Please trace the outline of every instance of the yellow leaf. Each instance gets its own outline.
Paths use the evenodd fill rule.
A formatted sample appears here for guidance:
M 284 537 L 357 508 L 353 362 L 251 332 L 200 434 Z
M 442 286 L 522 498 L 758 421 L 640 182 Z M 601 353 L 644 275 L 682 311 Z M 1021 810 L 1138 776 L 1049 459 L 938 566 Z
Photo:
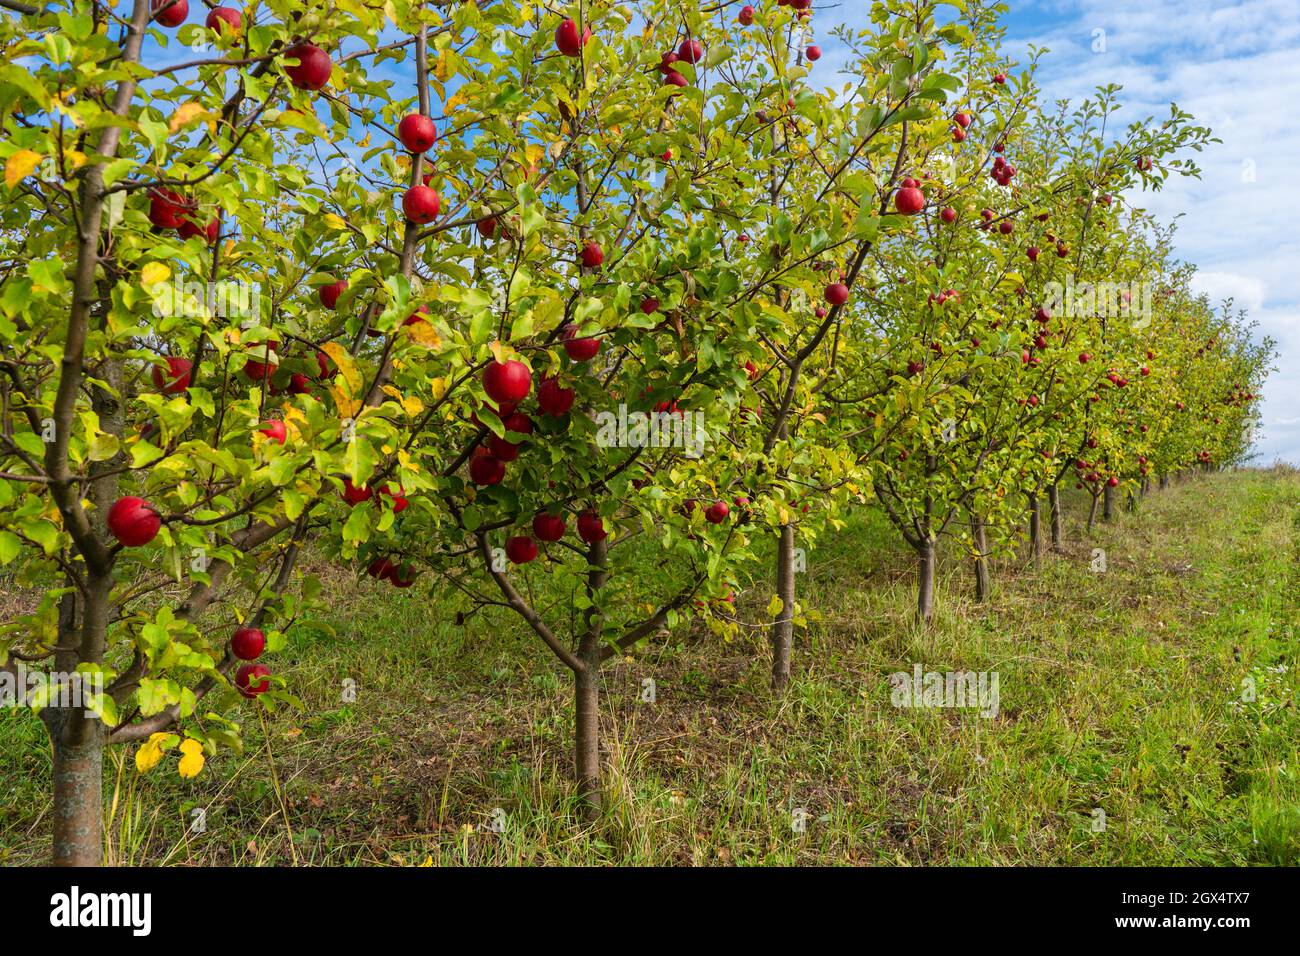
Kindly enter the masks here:
M 434 74 L 438 81 L 445 83 L 448 81 L 451 75 L 451 67 L 449 53 L 445 50 L 440 53 L 435 65 Z
M 431 390 L 434 400 L 439 400 L 445 395 L 448 387 L 447 379 L 443 377 L 436 377 L 430 383 Z
M 360 389 L 363 380 L 357 371 L 351 355 L 344 347 L 337 342 L 331 341 L 323 344 L 320 349 L 325 352 L 349 386 L 354 392 Z
M 42 160 L 42 155 L 26 149 L 22 149 L 10 155 L 5 166 L 5 181 L 8 188 L 12 189 L 24 178 L 31 173 Z
M 353 397 L 334 385 L 329 385 L 328 389 L 335 403 L 338 412 L 341 418 L 347 419 L 355 417 L 362 405 L 361 399 Z
M 356 369 L 350 354 L 338 342 L 326 342 L 321 349 L 330 357 L 338 371 L 338 376 L 329 386 L 329 390 L 335 402 L 339 415 L 344 418 L 353 418 L 362 406 L 361 392 L 364 386 L 362 378 Z M 342 387 L 337 383 L 342 380 Z
M 171 274 L 169 267 L 161 262 L 152 262 L 145 265 L 141 272 L 141 283 L 145 288 L 167 281 Z
M 441 340 L 431 322 L 417 322 L 405 328 L 412 341 L 426 347 L 436 349 L 440 347 Z
M 345 221 L 336 214 L 331 213 L 325 215 L 324 220 L 331 228 L 337 231 L 341 231 L 346 230 L 347 226 Z
M 169 121 L 169 132 L 174 133 L 206 112 L 203 106 L 196 102 L 190 102 L 181 105 L 173 114 Z
M 418 396 L 412 395 L 402 400 L 403 407 L 409 417 L 414 418 L 420 414 L 424 409 L 423 403 Z
M 178 768 L 180 776 L 184 778 L 193 778 L 202 770 L 205 760 L 200 742 L 191 739 L 185 739 L 180 745 L 181 757 Z
M 421 469 L 419 463 L 413 459 L 405 449 L 399 449 L 397 455 L 401 471 L 419 473 Z
M 138 772 L 146 773 L 154 768 L 163 757 L 162 742 L 172 735 L 164 733 L 154 733 L 141 745 L 136 754 L 136 764 Z

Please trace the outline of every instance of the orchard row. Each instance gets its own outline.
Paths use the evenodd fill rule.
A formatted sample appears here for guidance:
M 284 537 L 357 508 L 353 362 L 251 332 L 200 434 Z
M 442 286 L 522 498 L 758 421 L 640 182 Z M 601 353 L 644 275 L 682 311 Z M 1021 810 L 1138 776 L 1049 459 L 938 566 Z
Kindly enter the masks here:
M 766 596 L 775 691 L 790 681 L 799 604 L 794 560 L 860 508 L 881 508 L 917 555 L 917 616 L 931 619 L 939 548 L 968 555 L 983 599 L 990 555 L 1013 547 L 1027 521 L 1035 551 L 1060 538 L 1059 489 L 1081 486 L 1101 508 L 1186 468 L 1231 464 L 1247 453 L 1257 394 L 1273 352 L 1238 315 L 1191 292 L 1191 268 L 1172 259 L 1169 232 L 1140 209 L 1142 192 L 1186 174 L 1211 135 L 1180 111 L 1117 131 L 1118 89 L 1106 88 L 1071 111 L 1042 109 L 1029 63 L 1006 60 L 993 6 L 916 3 L 905 16 L 876 3 L 867 30 L 825 32 L 813 3 L 586 2 L 554 13 L 508 2 L 337 4 L 314 11 L 284 0 L 211 10 L 202 26 L 184 1 L 60 4 L 0 20 L 0 102 L 7 195 L 0 231 L 0 563 L 43 601 L 0 631 L 9 657 L 105 674 L 92 716 L 65 707 L 42 710 L 54 748 L 55 861 L 98 862 L 99 770 L 105 745 L 140 743 L 142 769 L 190 739 L 208 756 L 238 745 L 240 707 L 292 703 L 292 679 L 269 664 L 322 599 L 318 583 L 296 577 L 297 555 L 310 547 L 462 620 L 492 608 L 514 614 L 574 676 L 576 785 L 591 813 L 600 809 L 599 668 L 678 627 L 735 634 L 734 594 L 746 587 Z M 832 50 L 841 72 L 813 71 Z

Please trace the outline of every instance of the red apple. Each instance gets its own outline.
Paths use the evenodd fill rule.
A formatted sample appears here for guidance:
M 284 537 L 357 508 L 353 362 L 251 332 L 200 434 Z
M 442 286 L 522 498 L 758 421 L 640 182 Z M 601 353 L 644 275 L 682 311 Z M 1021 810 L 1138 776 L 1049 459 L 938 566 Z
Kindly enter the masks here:
M 585 543 L 596 543 L 608 537 L 601 518 L 595 511 L 589 510 L 579 516 L 577 526 L 579 536 Z
M 714 501 L 705 512 L 706 519 L 709 523 L 716 524 L 722 523 L 727 517 L 729 513 L 729 507 L 724 501 Z
M 495 217 L 486 217 L 476 222 L 476 229 L 483 238 L 490 239 L 494 237 L 497 226 L 497 221 Z
M 661 303 L 659 299 L 654 297 L 647 297 L 642 299 L 640 306 L 640 310 L 645 314 L 650 315 L 660 310 Z
M 405 589 L 410 587 L 416 582 L 416 573 L 414 568 L 408 564 L 399 566 L 395 566 L 388 577 L 389 583 L 393 586 L 400 589 Z
M 395 489 L 389 485 L 379 489 L 378 495 L 380 496 L 388 496 L 391 500 L 391 504 L 394 514 L 399 514 L 409 506 L 409 502 L 404 493 L 404 489 L 400 486 Z M 377 503 L 379 499 L 378 496 L 374 499 Z
M 321 48 L 309 43 L 302 43 L 292 47 L 283 54 L 286 62 L 297 61 L 294 66 L 286 66 L 285 70 L 295 88 L 302 90 L 318 91 L 325 86 L 329 79 L 333 66 L 330 56 Z
M 895 196 L 895 208 L 901 215 L 914 215 L 918 213 L 924 208 L 925 202 L 924 194 L 917 186 L 905 186 L 899 189 Z
M 371 576 L 382 581 L 388 579 L 397 568 L 394 562 L 388 557 L 380 557 L 371 562 L 367 569 L 367 573 Z
M 566 523 L 563 515 L 552 515 L 545 512 L 539 512 L 533 519 L 533 530 L 536 537 L 542 541 L 553 542 L 560 540 L 564 535 L 566 528 Z
M 526 415 L 519 412 L 511 411 L 502 413 L 501 420 L 508 433 L 512 432 L 522 435 L 532 435 L 534 428 L 532 420 Z
M 549 415 L 558 416 L 566 414 L 573 406 L 576 395 L 575 389 L 562 387 L 557 377 L 548 377 L 541 382 L 538 389 L 538 405 L 542 412 Z
M 402 206 L 404 215 L 408 220 L 418 224 L 426 224 L 435 220 L 440 213 L 440 198 L 436 192 L 428 186 L 418 185 L 408 190 L 403 197 Z
M 435 143 L 437 138 L 436 129 L 433 121 L 430 117 L 417 113 L 413 113 L 406 116 L 400 121 L 397 131 L 399 139 L 407 150 L 413 153 L 423 153 L 430 149 Z
M 265 649 L 266 643 L 265 634 L 260 629 L 253 627 L 241 627 L 234 632 L 230 642 L 230 649 L 234 656 L 244 661 L 253 661 L 260 657 Z
M 360 503 L 371 500 L 374 495 L 373 490 L 368 487 L 363 487 L 359 488 L 352 484 L 351 479 L 345 479 L 344 483 L 343 498 L 350 506 L 354 506 Z
M 806 51 L 807 59 L 812 62 L 815 62 L 821 58 L 822 52 L 819 46 L 815 45 L 810 45 Z
M 154 18 L 159 24 L 169 27 L 177 27 L 187 19 L 189 10 L 188 0 L 175 0 L 169 4 L 167 0 L 152 0 L 151 9 L 154 14 Z
M 184 221 L 184 216 L 188 209 L 188 204 L 184 197 L 172 190 L 160 187 L 149 190 L 150 206 L 148 217 L 152 224 L 161 229 L 179 228 Z
M 265 665 L 257 664 L 245 664 L 238 669 L 235 679 L 235 685 L 240 694 L 246 698 L 251 699 L 264 693 L 270 689 L 269 677 L 271 672 Z
M 287 434 L 286 426 L 282 420 L 270 420 L 263 423 L 262 427 L 257 430 L 271 441 L 284 445 Z
M 580 35 L 577 25 L 573 19 L 569 18 L 562 21 L 556 29 L 554 36 L 555 46 L 560 53 L 568 57 L 576 57 L 580 55 L 582 47 L 588 42 L 591 36 L 591 31 L 589 27 L 585 28 Z
M 165 374 L 161 367 L 156 365 L 152 367 L 151 377 L 155 387 L 166 394 L 178 394 L 186 391 L 190 385 L 192 365 L 191 360 L 170 355 L 166 360 L 167 370 Z
M 755 8 L 751 5 L 745 5 L 740 11 L 738 17 L 739 22 L 745 26 L 752 25 L 756 13 Z
M 993 76 L 993 82 L 1000 85 L 1005 84 L 1006 80 L 1006 75 L 1002 73 L 998 73 Z
M 224 30 L 228 30 L 232 33 L 236 34 L 240 32 L 242 27 L 242 15 L 240 11 L 229 7 L 216 7 L 210 11 L 205 21 L 205 26 L 209 29 L 215 30 L 219 33 Z
M 824 292 L 825 298 L 827 302 L 834 306 L 843 306 L 849 300 L 849 289 L 843 282 L 836 282 L 828 285 Z
M 969 114 L 962 112 L 956 112 L 953 116 L 953 121 L 963 129 L 969 127 L 971 120 L 971 118 Z
M 345 280 L 338 280 L 338 281 L 319 287 L 318 292 L 318 299 L 323 306 L 331 310 L 335 309 L 339 298 L 347 288 L 348 284 Z
M 521 535 L 512 537 L 508 540 L 505 549 L 508 560 L 515 565 L 525 564 L 534 560 L 538 554 L 538 546 L 535 540 L 529 536 Z
M 583 266 L 589 269 L 599 268 L 604 263 L 604 254 L 600 245 L 593 241 L 588 241 L 584 245 L 581 251 L 581 258 Z
M 208 245 L 212 245 L 218 238 L 220 221 L 215 217 L 205 226 L 198 223 L 189 215 L 184 215 L 178 228 L 179 235 L 182 239 L 203 238 Z
M 505 439 L 492 435 L 488 440 L 488 449 L 492 456 L 505 463 L 514 462 L 520 455 L 519 447 Z
M 597 355 L 601 346 L 601 339 L 591 337 L 577 337 L 577 328 L 574 324 L 565 325 L 564 334 L 564 349 L 569 358 L 576 362 L 587 362 Z
M 429 313 L 429 309 L 427 305 L 421 305 L 402 322 L 402 327 L 409 327 L 421 323 L 427 323 L 427 316 Z
M 678 57 L 683 61 L 694 64 L 698 63 L 704 56 L 704 47 L 700 41 L 693 39 L 683 40 L 677 51 Z
M 491 454 L 488 450 L 480 447 L 471 459 L 469 469 L 471 480 L 478 485 L 485 486 L 498 484 L 505 476 L 505 463 Z
M 531 372 L 525 364 L 517 360 L 511 360 L 504 362 L 491 361 L 485 370 L 483 379 L 484 390 L 495 403 L 517 403 L 527 396 L 531 388 L 532 382 Z
M 129 547 L 139 547 L 147 544 L 155 538 L 161 526 L 161 519 L 155 508 L 141 497 L 127 496 L 117 500 L 110 508 L 107 517 L 107 526 L 110 533 L 123 545 Z
M 258 361 L 251 359 L 245 363 L 242 371 L 245 376 L 255 383 L 264 384 L 268 383 L 276 369 L 275 363 Z

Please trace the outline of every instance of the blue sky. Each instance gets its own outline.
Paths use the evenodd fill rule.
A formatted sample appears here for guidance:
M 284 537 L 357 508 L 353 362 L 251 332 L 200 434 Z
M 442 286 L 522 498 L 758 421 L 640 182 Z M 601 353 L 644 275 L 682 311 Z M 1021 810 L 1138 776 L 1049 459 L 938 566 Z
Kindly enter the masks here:
M 1047 102 L 1062 98 L 1078 101 L 1102 83 L 1123 85 L 1124 122 L 1165 115 L 1172 100 L 1223 141 L 1195 157 L 1202 170 L 1201 180 L 1172 179 L 1161 193 L 1132 195 L 1130 200 L 1167 222 L 1179 217 L 1176 247 L 1179 257 L 1198 266 L 1195 287 L 1216 302 L 1230 296 L 1259 323 L 1259 334 L 1274 337 L 1280 351 L 1277 369 L 1264 389 L 1263 425 L 1257 436 L 1258 463 L 1267 464 L 1279 458 L 1300 465 L 1300 322 L 1300 244 L 1295 225 L 1300 216 L 1300 4 L 1295 0 L 1248 0 L 1236 3 L 1188 0 L 1012 0 L 1003 21 L 1007 28 L 1004 50 L 1010 58 L 1023 60 L 1030 44 L 1049 48 L 1037 74 Z M 830 63 L 835 63 L 834 40 L 826 40 L 828 21 L 864 25 L 868 6 L 850 1 L 821 13 L 818 32 Z M 1094 31 L 1104 31 L 1104 52 L 1094 52 Z

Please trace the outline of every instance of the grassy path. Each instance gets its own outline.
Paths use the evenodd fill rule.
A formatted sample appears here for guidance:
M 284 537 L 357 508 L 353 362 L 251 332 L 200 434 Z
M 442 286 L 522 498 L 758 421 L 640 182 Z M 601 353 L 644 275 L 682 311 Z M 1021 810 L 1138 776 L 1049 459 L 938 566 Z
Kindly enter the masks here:
M 247 753 L 219 757 L 192 783 L 157 774 L 139 779 L 125 752 L 111 859 L 136 863 L 397 862 L 473 863 L 1300 864 L 1300 737 L 1296 676 L 1300 477 L 1243 471 L 1204 478 L 1157 493 L 1083 544 L 1079 506 L 1072 510 L 1067 551 L 1034 568 L 1003 560 L 990 607 L 973 605 L 968 569 L 952 557 L 942 569 L 937 626 L 926 632 L 911 627 L 910 563 L 888 529 L 867 515 L 811 556 L 800 600 L 822 616 L 797 636 L 796 680 L 784 701 L 769 697 L 762 635 L 725 645 L 704 634 L 683 635 L 607 673 L 608 782 L 615 804 L 600 831 L 583 831 L 571 814 L 567 785 L 570 693 L 563 673 L 506 617 L 455 627 L 418 598 L 325 570 L 333 628 L 304 629 L 277 665 L 316 715 L 274 714 L 270 742 L 294 834 L 292 847 L 272 782 L 265 740 L 251 712 L 246 714 Z M 0 811 L 0 863 L 38 862 L 46 852 L 49 759 L 40 726 L 29 714 L 0 714 Z M 970 709 L 900 709 L 891 702 L 890 674 L 926 670 L 997 673 L 999 697 L 995 718 Z M 759 620 L 771 593 L 756 585 L 740 601 L 741 619 Z M 192 808 L 207 807 L 206 833 L 186 834 Z M 1094 547 L 1105 551 L 1106 572 L 1095 571 Z M 356 682 L 356 701 L 341 700 L 347 680 Z M 120 779 L 110 765 L 108 803 Z M 653 679 L 655 703 L 640 700 Z

